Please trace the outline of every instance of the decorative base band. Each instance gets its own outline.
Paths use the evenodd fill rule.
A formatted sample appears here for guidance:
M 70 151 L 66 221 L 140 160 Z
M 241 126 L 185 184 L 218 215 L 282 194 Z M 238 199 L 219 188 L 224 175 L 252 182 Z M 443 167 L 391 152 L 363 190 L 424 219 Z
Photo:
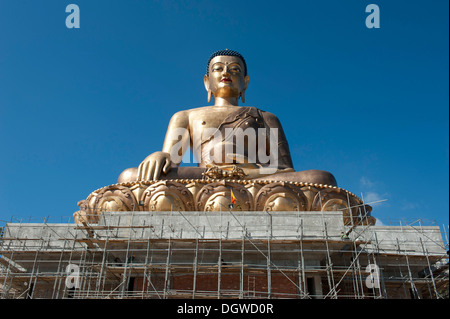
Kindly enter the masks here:
M 97 223 L 102 212 L 107 211 L 217 211 L 223 210 L 242 211 L 343 211 L 345 224 L 359 224 L 375 224 L 375 219 L 370 215 L 372 208 L 352 193 L 336 186 L 309 183 L 262 180 L 254 181 L 245 180 L 191 179 L 168 180 L 121 183 L 103 187 L 93 192 L 84 200 L 77 203 L 80 208 L 74 215 L 76 223 L 86 222 L 91 223 Z M 236 199 L 234 204 L 231 204 L 231 190 Z

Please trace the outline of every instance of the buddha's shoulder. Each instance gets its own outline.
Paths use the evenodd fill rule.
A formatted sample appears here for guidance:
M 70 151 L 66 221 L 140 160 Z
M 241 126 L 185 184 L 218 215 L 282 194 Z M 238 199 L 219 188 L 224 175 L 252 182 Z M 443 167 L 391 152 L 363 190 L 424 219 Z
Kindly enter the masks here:
M 266 119 L 277 119 L 276 115 L 268 111 L 263 111 L 265 110 L 258 109 L 258 110 L 262 116 Z
M 206 113 L 212 114 L 210 113 L 229 111 L 237 111 L 241 109 L 243 107 L 235 107 L 227 109 L 228 108 L 224 108 L 212 106 L 202 106 L 194 108 L 179 111 L 173 115 L 178 116 L 193 116 Z
M 219 108 L 212 106 L 203 106 L 179 111 L 173 115 L 176 117 L 185 117 L 190 118 L 194 117 L 195 118 L 203 114 L 207 114 L 211 115 L 213 113 L 223 113 L 225 110 L 225 113 L 234 112 L 238 112 L 246 110 L 256 114 L 259 113 L 265 118 L 276 118 L 275 114 L 260 109 L 253 106 L 244 106 L 234 107 L 229 109 L 225 109 Z
M 195 117 L 201 114 L 202 113 L 207 112 L 210 107 L 206 106 L 204 107 L 200 107 L 182 110 L 178 111 L 172 115 L 172 119 L 187 119 L 187 120 L 193 117 Z
M 184 112 L 191 113 L 201 112 L 206 111 L 210 111 L 214 109 L 214 107 L 212 106 L 199 106 L 201 107 L 197 107 L 185 110 Z
M 179 112 L 195 113 L 196 112 L 211 111 L 216 110 L 221 111 L 228 108 L 226 108 L 211 106 L 200 106 L 202 107 L 198 107 L 185 110 Z M 271 114 L 268 112 L 266 112 L 253 106 L 237 106 L 233 107 L 229 107 L 228 109 L 231 111 L 237 111 L 245 109 L 253 109 L 261 112 Z

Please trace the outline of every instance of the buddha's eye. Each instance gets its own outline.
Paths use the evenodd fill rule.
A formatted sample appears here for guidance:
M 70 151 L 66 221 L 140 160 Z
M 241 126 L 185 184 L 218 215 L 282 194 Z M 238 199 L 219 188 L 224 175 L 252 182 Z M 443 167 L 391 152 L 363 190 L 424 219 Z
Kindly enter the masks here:
M 231 68 L 230 71 L 232 72 L 236 72 L 237 73 L 241 71 L 240 68 Z

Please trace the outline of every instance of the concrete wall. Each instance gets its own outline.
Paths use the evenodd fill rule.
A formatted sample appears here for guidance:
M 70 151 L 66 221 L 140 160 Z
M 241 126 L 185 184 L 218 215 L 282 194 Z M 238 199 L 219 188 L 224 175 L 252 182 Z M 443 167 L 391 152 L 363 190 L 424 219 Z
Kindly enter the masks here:
M 241 239 L 244 235 L 254 239 L 313 239 L 323 239 L 327 233 L 329 240 L 340 240 L 342 233 L 350 228 L 343 225 L 342 212 L 278 212 L 270 214 L 266 212 L 224 212 L 104 212 L 99 224 L 93 226 L 105 226 L 94 230 L 96 238 L 123 238 L 127 239 L 168 238 L 187 239 L 204 238 Z M 393 253 L 424 254 L 424 250 L 429 254 L 445 254 L 444 243 L 438 226 L 401 226 L 358 226 L 350 234 L 351 239 L 372 242 L 364 247 L 374 252 Z M 79 239 L 88 237 L 85 229 L 76 229 L 77 224 L 12 223 L 8 223 L 5 228 L 2 249 L 8 249 L 13 243 L 16 250 L 44 249 L 49 250 L 68 249 L 68 242 L 63 239 Z M 12 242 L 6 238 L 21 238 L 26 240 Z M 82 243 L 76 243 L 74 247 L 79 248 L 85 247 Z M 138 226 L 137 228 L 128 228 L 129 225 Z M 112 226 L 109 230 L 106 226 Z
M 151 230 L 143 228 L 139 231 L 132 232 L 128 229 L 118 229 L 111 232 L 118 237 L 126 237 L 130 235 L 134 237 L 148 238 L 150 233 L 152 237 L 157 236 L 161 238 L 217 238 L 221 237 L 229 239 L 242 238 L 243 233 L 252 238 L 266 238 L 270 235 L 272 239 L 297 239 L 303 230 L 303 237 L 310 238 L 323 238 L 324 223 L 327 223 L 328 237 L 339 238 L 344 226 L 341 212 L 326 212 L 322 213 L 302 212 L 279 212 L 270 214 L 265 212 L 225 212 L 120 212 L 104 213 L 98 225 L 122 226 L 132 224 L 136 226 L 153 226 Z
M 383 226 L 357 227 L 350 237 L 353 239 L 360 239 L 371 242 L 366 248 L 377 253 L 394 254 L 423 255 L 427 253 L 431 255 L 445 255 L 446 251 L 439 226 L 413 226 Z

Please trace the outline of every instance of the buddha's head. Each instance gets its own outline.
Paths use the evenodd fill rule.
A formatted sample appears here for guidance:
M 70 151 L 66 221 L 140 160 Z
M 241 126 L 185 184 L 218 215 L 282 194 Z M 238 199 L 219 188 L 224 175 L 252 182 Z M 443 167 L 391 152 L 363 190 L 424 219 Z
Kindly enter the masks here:
M 249 80 L 249 76 L 247 74 L 247 68 L 245 60 L 242 55 L 235 51 L 226 49 L 214 52 L 208 60 L 206 74 L 204 78 L 205 87 L 208 93 L 208 103 L 213 95 L 217 103 L 217 98 L 225 99 L 232 104 L 237 105 L 239 97 L 245 102 L 245 91 L 247 88 Z

